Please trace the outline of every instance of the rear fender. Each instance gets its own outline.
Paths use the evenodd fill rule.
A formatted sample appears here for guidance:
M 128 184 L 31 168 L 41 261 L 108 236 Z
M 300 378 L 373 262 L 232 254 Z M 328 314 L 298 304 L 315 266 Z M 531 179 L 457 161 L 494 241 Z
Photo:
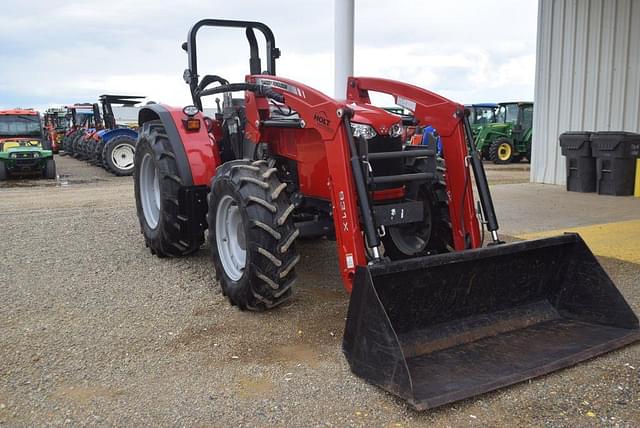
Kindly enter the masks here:
M 160 120 L 164 127 L 176 158 L 179 172 L 185 186 L 199 186 L 204 185 L 209 186 L 211 180 L 215 173 L 216 169 L 220 164 L 219 152 L 212 139 L 207 132 L 204 117 L 200 112 L 195 116 L 201 120 L 201 126 L 199 131 L 186 131 L 182 120 L 187 118 L 181 108 L 168 106 L 160 104 L 151 104 L 143 107 L 139 113 L 139 124 L 141 128 L 145 122 L 152 120 Z
M 115 128 L 117 129 L 107 130 L 100 134 L 100 136 L 105 143 L 109 142 L 112 138 L 125 135 L 137 140 L 138 134 L 136 131 L 126 128 Z

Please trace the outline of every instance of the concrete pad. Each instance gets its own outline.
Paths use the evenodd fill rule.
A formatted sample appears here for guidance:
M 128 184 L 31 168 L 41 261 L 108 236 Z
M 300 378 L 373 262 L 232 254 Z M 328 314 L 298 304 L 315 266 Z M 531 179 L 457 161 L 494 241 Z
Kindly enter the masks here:
M 558 186 L 529 183 L 493 185 L 491 189 L 501 233 L 513 236 L 519 236 L 534 232 L 551 231 L 555 233 L 560 233 L 576 227 L 595 225 L 633 220 L 640 220 L 640 198 L 607 196 L 590 193 L 567 192 L 564 186 Z M 612 237 L 611 242 L 615 242 Z

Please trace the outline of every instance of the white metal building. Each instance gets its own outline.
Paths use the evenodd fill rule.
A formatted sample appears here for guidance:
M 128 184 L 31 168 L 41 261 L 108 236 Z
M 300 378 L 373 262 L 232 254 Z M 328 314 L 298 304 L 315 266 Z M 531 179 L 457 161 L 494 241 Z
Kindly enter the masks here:
M 640 132 L 640 0 L 539 0 L 537 40 L 534 125 L 531 177 L 532 182 L 556 184 L 565 184 L 565 161 L 561 154 L 558 142 L 559 135 L 566 131 L 625 131 Z

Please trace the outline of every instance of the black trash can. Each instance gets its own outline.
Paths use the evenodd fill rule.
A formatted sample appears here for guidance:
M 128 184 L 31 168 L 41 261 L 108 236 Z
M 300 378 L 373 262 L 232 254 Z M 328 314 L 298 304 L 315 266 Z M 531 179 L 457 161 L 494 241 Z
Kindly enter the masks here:
M 628 132 L 606 131 L 591 134 L 591 143 L 592 155 L 596 158 L 597 190 L 599 194 L 622 196 L 633 196 L 636 164 L 636 152 L 640 139 L 640 134 Z
M 596 161 L 592 154 L 590 136 L 591 132 L 564 132 L 559 138 L 562 155 L 566 156 L 566 187 L 568 191 L 583 192 L 587 193 L 596 191 Z

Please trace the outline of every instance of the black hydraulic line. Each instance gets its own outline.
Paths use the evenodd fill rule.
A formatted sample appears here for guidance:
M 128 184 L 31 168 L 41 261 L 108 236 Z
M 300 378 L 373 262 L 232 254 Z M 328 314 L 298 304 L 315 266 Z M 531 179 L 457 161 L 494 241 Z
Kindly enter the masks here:
M 470 160 L 483 213 L 487 223 L 487 228 L 491 235 L 494 244 L 503 243 L 499 239 L 497 232 L 499 227 L 486 175 L 480 155 L 476 148 L 468 118 L 463 111 L 458 113 L 462 115 L 466 137 L 469 143 Z
M 208 86 L 212 83 L 218 83 L 221 85 L 229 84 L 229 81 L 219 76 L 215 75 L 205 75 L 197 86 L 196 91 L 201 92 Z
M 284 119 L 282 120 L 265 120 L 261 121 L 261 124 L 266 127 L 281 128 L 286 128 L 303 129 L 303 123 L 298 119 Z
M 346 109 L 343 118 L 343 125 L 345 133 L 347 137 L 351 159 L 352 172 L 356 186 L 356 190 L 360 208 L 362 220 L 364 227 L 364 231 L 369 247 L 377 249 L 381 244 L 376 229 L 371 208 L 369 202 L 366 185 L 359 156 L 355 144 L 349 117 L 350 111 Z
M 221 93 L 243 91 L 250 91 L 254 92 L 258 95 L 273 99 L 279 102 L 284 102 L 284 96 L 278 92 L 274 91 L 268 86 L 249 83 L 230 83 L 203 90 L 200 92 L 195 92 L 198 98 L 209 95 Z

